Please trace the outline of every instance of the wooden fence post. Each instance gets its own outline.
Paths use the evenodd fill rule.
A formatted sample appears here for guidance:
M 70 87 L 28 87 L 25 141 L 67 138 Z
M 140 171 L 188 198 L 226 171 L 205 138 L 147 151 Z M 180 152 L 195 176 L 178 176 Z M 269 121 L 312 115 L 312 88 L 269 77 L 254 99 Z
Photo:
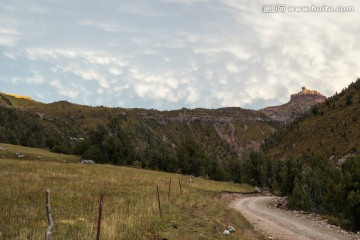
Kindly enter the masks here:
M 182 180 L 179 179 L 179 185 L 181 196 L 182 194 Z
M 162 213 L 161 206 L 160 197 L 158 185 L 157 186 L 157 198 L 158 202 L 159 210 L 160 217 L 162 217 Z
M 171 186 L 171 176 L 169 182 L 168 195 L 168 202 L 170 200 L 170 196 Z
M 50 191 L 51 190 L 47 189 L 46 194 L 46 210 L 48 225 L 45 232 L 45 240 L 50 240 L 51 231 L 54 225 L 54 224 L 51 213 L 50 196 Z
M 98 223 L 97 229 L 97 233 L 96 240 L 100 240 L 100 235 L 101 225 L 102 211 L 103 199 L 103 195 L 102 193 L 100 197 L 99 208 Z

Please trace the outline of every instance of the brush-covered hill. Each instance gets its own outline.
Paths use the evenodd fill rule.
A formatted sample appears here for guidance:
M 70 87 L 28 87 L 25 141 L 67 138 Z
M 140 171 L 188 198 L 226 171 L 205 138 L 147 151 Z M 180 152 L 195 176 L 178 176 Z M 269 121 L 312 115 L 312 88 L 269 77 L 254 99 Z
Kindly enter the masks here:
M 258 111 L 263 113 L 274 121 L 278 121 L 286 123 L 294 121 L 297 118 L 301 116 L 305 113 L 308 112 L 311 107 L 325 101 L 326 97 L 319 92 L 315 90 L 309 90 L 304 86 L 300 92 L 295 94 L 292 94 L 289 102 L 283 105 L 267 107 Z
M 34 101 L 28 98 L 20 98 L 0 93 L 1 100 L 0 105 L 0 120 L 4 123 L 0 129 L 0 141 L 28 146 L 43 147 L 49 148 L 56 152 L 75 153 L 97 161 L 119 164 L 136 164 L 147 167 L 169 171 L 179 171 L 190 174 L 199 175 L 212 175 L 208 171 L 204 171 L 202 165 L 212 166 L 213 171 L 215 165 L 222 165 L 239 158 L 251 151 L 259 149 L 263 141 L 276 131 L 276 124 L 263 114 L 257 111 L 239 108 L 203 109 L 184 109 L 169 111 L 161 111 L 150 109 L 134 109 L 98 107 L 85 106 L 62 101 L 46 104 Z M 28 138 L 30 131 L 36 137 Z M 196 171 L 190 169 L 197 164 Z M 18 123 L 23 127 L 17 128 Z
M 310 112 L 297 120 L 283 130 L 279 132 L 266 142 L 265 148 L 269 155 L 280 158 L 291 155 L 295 156 L 306 155 L 311 155 L 327 157 L 339 163 L 344 160 L 344 156 L 360 152 L 360 79 L 358 79 L 352 83 L 340 93 L 329 98 L 323 103 L 313 106 Z
M 90 158 L 97 158 L 116 163 L 141 162 L 143 166 L 151 165 L 150 158 L 156 158 L 161 162 L 168 162 L 172 155 L 179 150 L 179 146 L 189 144 L 189 139 L 192 139 L 205 155 L 213 161 L 222 164 L 241 157 L 254 150 L 259 150 L 262 143 L 281 127 L 276 121 L 286 122 L 299 116 L 317 102 L 322 101 L 324 97 L 320 93 L 303 88 L 300 93 L 292 95 L 289 103 L 276 107 L 268 108 L 258 111 L 239 108 L 202 109 L 185 109 L 166 111 L 160 111 L 152 109 L 140 109 L 110 108 L 102 106 L 94 107 L 75 104 L 65 101 L 60 101 L 48 104 L 35 101 L 31 98 L 17 95 L 0 93 L 0 107 L 4 109 L 2 118 L 5 123 L 0 131 L 0 141 L 28 146 L 47 147 L 57 152 L 82 154 Z M 36 132 L 33 128 L 22 126 L 20 130 L 14 132 L 16 121 L 23 121 L 30 125 L 35 124 L 40 133 L 36 135 L 37 141 L 27 138 L 29 132 Z M 107 147 L 115 142 L 114 148 L 122 150 L 111 151 L 110 155 L 97 153 L 108 151 Z M 20 116 L 17 120 L 13 120 L 15 115 Z M 168 170 L 163 165 L 161 169 Z M 9 114 L 13 117 L 5 117 Z M 96 139 L 102 139 L 102 143 Z M 156 163 L 156 168 L 160 164 Z

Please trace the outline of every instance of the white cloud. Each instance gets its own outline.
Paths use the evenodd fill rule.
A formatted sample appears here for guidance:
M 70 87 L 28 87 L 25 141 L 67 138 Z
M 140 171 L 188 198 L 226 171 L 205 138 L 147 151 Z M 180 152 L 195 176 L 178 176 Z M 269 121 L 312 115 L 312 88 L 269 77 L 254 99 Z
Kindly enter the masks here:
M 200 98 L 199 92 L 193 87 L 190 84 L 187 88 L 187 93 L 186 102 L 192 104 L 198 102 Z
M 6 46 L 9 47 L 14 46 L 16 42 L 16 39 L 10 37 L 6 37 L 0 36 L 0 45 Z
M 4 54 L 3 52 L 4 56 L 8 58 L 13 60 L 17 59 L 18 55 L 16 53 L 4 52 Z
M 77 23 L 81 26 L 90 26 L 101 29 L 102 30 L 106 32 L 119 32 L 120 30 L 120 26 L 117 24 L 110 22 L 103 22 L 92 20 L 81 20 Z
M 58 66 L 57 68 L 53 69 L 55 73 L 62 73 L 60 72 L 67 73 L 71 73 L 75 75 L 80 77 L 85 80 L 93 80 L 97 82 L 98 82 L 99 86 L 104 87 L 102 88 L 107 88 L 111 87 L 107 79 L 101 74 L 97 71 L 93 69 L 86 69 L 85 67 L 81 67 L 76 65 L 69 65 L 64 67 Z
M 60 84 L 60 80 L 56 79 L 52 80 L 49 82 L 49 84 L 50 86 L 55 87 L 60 89 L 61 87 L 62 89 L 62 85 Z
M 13 29 L 6 28 L 0 27 L 0 34 L 4 35 L 19 36 L 20 34 L 19 32 Z
M 2 26 L 1 27 L 2 23 L 0 23 L 0 46 L 10 47 L 15 46 L 17 42 L 18 42 L 21 35 L 17 30 L 8 27 Z
M 108 69 L 109 73 L 111 73 L 113 75 L 118 76 L 122 74 L 124 72 L 120 69 L 116 68 L 113 67 Z
M 63 49 L 55 48 L 27 48 L 26 50 L 27 56 L 29 60 L 50 60 L 52 59 L 57 60 L 62 58 L 67 59 L 77 59 L 85 62 L 91 64 L 106 66 L 113 64 L 113 65 L 117 65 L 122 67 L 128 64 L 119 57 L 114 57 L 110 54 L 105 52 L 96 51 L 67 49 L 67 48 Z
M 40 75 L 37 74 L 30 77 L 15 77 L 11 78 L 11 80 L 14 84 L 18 84 L 23 83 L 30 85 L 34 84 L 37 85 L 44 83 L 44 77 Z
M 165 2 L 176 3 L 182 3 L 191 4 L 195 3 L 208 2 L 208 0 L 161 0 Z
M 69 82 L 62 83 L 61 80 L 57 79 L 54 79 L 49 82 L 49 85 L 57 89 L 58 94 L 62 96 L 68 97 L 72 99 L 76 99 L 80 94 L 80 89 L 78 85 L 73 83 L 67 83 Z
M 122 85 L 116 86 L 113 88 L 115 92 L 117 92 L 128 89 L 130 88 L 130 84 L 126 84 Z
M 156 5 L 147 1 L 138 2 L 134 1 L 130 1 L 126 3 L 121 3 L 117 9 L 118 12 L 122 13 L 135 15 L 143 17 L 160 17 L 167 16 L 169 13 L 164 12 L 157 8 L 156 9 Z
M 226 65 L 226 69 L 231 73 L 235 73 L 235 74 L 240 72 L 240 71 L 236 65 L 232 63 L 230 63 Z

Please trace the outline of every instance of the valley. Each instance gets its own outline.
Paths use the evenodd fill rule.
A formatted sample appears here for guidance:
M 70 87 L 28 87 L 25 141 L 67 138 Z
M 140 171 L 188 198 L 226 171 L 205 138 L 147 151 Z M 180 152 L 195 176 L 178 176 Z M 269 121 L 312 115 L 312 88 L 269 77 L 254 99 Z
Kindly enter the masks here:
M 168 111 L 160 111 L 152 109 L 133 109 L 84 106 L 64 101 L 44 104 L 22 96 L 1 94 L 0 105 L 0 160 L 3 186 L 0 201 L 4 215 L 0 220 L 0 236 L 4 238 L 37 239 L 46 221 L 39 217 L 46 188 L 50 188 L 57 202 L 53 208 L 59 212 L 59 227 L 54 233 L 57 239 L 75 238 L 80 239 L 94 238 L 96 219 L 96 206 L 100 192 L 109 197 L 111 208 L 104 223 L 107 234 L 106 239 L 170 239 L 175 236 L 179 239 L 223 239 L 222 231 L 229 225 L 241 229 L 227 239 L 255 239 L 264 237 L 253 229 L 245 219 L 227 207 L 220 199 L 220 192 L 253 192 L 255 186 L 268 188 L 275 194 L 289 197 L 289 208 L 314 212 L 328 216 L 332 223 L 350 230 L 359 230 L 359 185 L 360 173 L 358 151 L 360 83 L 358 79 L 341 92 L 326 98 L 318 92 L 304 87 L 300 92 L 292 95 L 289 103 L 262 109 L 258 111 L 233 107 L 216 109 L 183 109 Z M 173 192 L 173 197 L 166 197 L 171 178 L 185 181 L 184 194 L 179 190 Z M 158 218 L 154 190 L 156 186 L 160 188 L 166 218 Z M 81 159 L 93 160 L 97 164 L 89 166 L 79 164 Z M 71 214 L 71 209 L 78 207 L 77 216 Z M 254 204 L 246 201 L 246 212 Z M 12 216 L 20 217 L 24 221 L 16 222 Z M 269 216 L 260 221 L 266 222 L 273 217 Z M 37 207 L 31 207 L 30 202 L 35 202 Z M 140 221 L 145 222 L 140 226 L 134 224 Z M 314 229 L 313 238 L 319 237 Z M 28 228 L 29 221 L 35 224 Z

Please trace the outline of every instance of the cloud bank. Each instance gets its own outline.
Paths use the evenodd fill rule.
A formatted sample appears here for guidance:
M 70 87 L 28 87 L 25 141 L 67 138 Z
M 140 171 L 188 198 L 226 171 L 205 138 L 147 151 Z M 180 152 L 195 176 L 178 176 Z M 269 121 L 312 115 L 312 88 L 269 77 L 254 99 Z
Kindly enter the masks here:
M 358 36 L 360 29 L 360 4 L 356 1 L 325 1 L 316 5 L 354 6 L 354 13 L 307 12 L 261 13 L 262 4 L 312 5 L 312 1 L 271 1 L 219 0 L 181 0 L 87 1 L 51 0 L 17 1 L 5 0 L 0 7 L 0 91 L 28 95 L 40 101 L 50 102 L 64 99 L 81 104 L 166 109 L 203 107 L 212 108 L 235 106 L 256 109 L 288 101 L 290 94 L 298 92 L 303 85 L 329 96 L 345 87 L 359 76 L 360 62 L 356 59 L 360 54 L 360 43 Z

